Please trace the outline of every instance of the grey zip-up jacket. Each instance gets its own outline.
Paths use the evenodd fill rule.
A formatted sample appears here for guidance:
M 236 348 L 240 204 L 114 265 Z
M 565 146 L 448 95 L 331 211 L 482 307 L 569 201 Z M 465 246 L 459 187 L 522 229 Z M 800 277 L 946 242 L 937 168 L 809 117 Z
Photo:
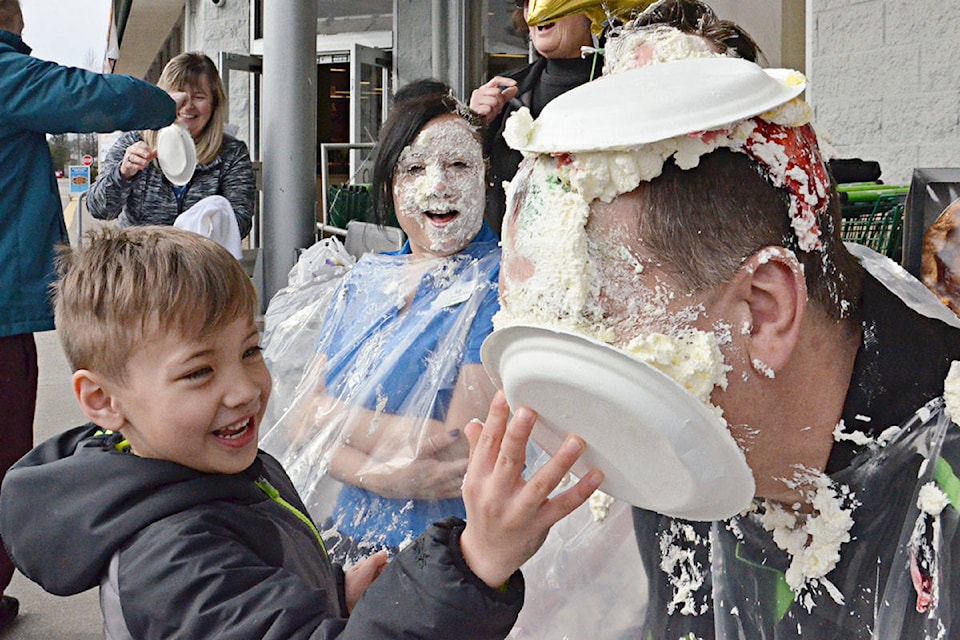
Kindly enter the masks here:
M 155 162 L 151 163 L 129 181 L 120 176 L 119 165 L 127 148 L 143 139 L 138 131 L 125 132 L 108 151 L 97 179 L 91 187 L 87 197 L 88 206 L 93 217 L 100 219 L 119 219 L 120 226 L 151 225 L 173 225 L 177 216 L 205 197 L 216 195 L 224 196 L 231 204 L 237 219 L 241 237 L 246 237 L 251 229 L 256 185 L 248 150 L 244 142 L 225 134 L 220 154 L 210 164 L 198 165 L 183 197 L 182 202 L 178 203 L 172 184 L 165 178 Z
M 447 640 L 451 639 L 492 640 L 506 637 L 523 602 L 524 582 L 518 570 L 503 591 L 490 588 L 470 571 L 460 551 L 461 519 L 440 521 L 390 561 L 347 618 L 341 568 L 331 564 L 295 490 L 278 461 L 262 451 L 249 469 L 234 475 L 205 474 L 169 461 L 144 458 L 123 451 L 120 434 L 105 434 L 91 424 L 67 432 L 36 447 L 7 473 L 0 494 L 0 534 L 9 554 L 21 572 L 53 594 L 71 595 L 99 585 L 107 639 L 197 640 L 201 638 L 267 640 Z

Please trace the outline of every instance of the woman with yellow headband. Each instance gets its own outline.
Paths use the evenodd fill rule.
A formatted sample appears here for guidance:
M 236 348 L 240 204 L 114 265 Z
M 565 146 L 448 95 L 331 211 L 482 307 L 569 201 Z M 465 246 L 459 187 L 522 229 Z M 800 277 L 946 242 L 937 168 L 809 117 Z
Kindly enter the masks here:
M 561 94 L 592 79 L 600 74 L 603 62 L 599 54 L 593 53 L 581 58 L 581 47 L 592 47 L 591 19 L 583 13 L 575 13 L 534 26 L 527 26 L 529 37 L 540 58 L 520 69 L 502 76 L 496 76 L 472 92 L 469 107 L 483 118 L 485 128 L 485 148 L 491 163 L 490 181 L 487 188 L 486 221 L 499 233 L 505 206 L 503 183 L 513 178 L 522 156 L 507 146 L 502 136 L 504 124 L 509 116 L 522 106 L 528 107 L 535 118 L 545 105 Z M 533 3 L 529 0 L 516 0 L 517 12 L 522 14 L 525 25 Z

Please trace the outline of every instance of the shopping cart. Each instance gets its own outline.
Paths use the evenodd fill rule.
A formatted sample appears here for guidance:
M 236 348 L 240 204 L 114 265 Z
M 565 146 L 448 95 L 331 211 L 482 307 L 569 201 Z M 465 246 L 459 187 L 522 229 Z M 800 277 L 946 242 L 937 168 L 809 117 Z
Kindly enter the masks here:
M 903 219 L 904 204 L 900 200 L 900 196 L 891 194 L 878 197 L 869 212 L 851 216 L 843 216 L 841 236 L 845 242 L 852 242 L 864 245 L 900 263 L 902 251 Z

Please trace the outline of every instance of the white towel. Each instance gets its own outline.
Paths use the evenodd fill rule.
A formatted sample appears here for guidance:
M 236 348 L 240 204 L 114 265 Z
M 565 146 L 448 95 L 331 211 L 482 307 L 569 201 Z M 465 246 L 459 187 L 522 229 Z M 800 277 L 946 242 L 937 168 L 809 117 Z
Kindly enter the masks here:
M 236 259 L 241 260 L 243 256 L 239 228 L 234 211 L 230 203 L 225 197 L 217 195 L 204 198 L 178 216 L 174 223 L 174 227 L 194 232 L 211 239 L 225 247 Z

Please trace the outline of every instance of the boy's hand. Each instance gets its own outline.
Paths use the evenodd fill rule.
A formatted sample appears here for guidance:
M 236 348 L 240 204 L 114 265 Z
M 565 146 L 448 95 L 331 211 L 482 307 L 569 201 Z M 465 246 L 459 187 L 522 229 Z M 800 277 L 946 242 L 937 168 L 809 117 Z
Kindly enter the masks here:
M 461 549 L 468 566 L 480 579 L 493 588 L 500 588 L 515 571 L 539 549 L 552 525 L 581 505 L 601 484 L 604 475 L 598 469 L 591 470 L 577 484 L 551 499 L 547 499 L 582 453 L 586 445 L 578 436 L 570 436 L 552 457 L 528 482 L 522 478 L 527 442 L 536 420 L 535 412 L 522 406 L 508 424 L 509 408 L 501 390 L 493 399 L 485 425 L 475 421 L 466 426 L 471 456 L 463 487 L 463 497 L 467 512 L 466 526 L 461 536 Z
M 354 607 L 370 585 L 383 571 L 387 564 L 387 551 L 381 551 L 356 563 L 345 572 L 344 581 L 345 597 L 348 613 L 351 613 Z

